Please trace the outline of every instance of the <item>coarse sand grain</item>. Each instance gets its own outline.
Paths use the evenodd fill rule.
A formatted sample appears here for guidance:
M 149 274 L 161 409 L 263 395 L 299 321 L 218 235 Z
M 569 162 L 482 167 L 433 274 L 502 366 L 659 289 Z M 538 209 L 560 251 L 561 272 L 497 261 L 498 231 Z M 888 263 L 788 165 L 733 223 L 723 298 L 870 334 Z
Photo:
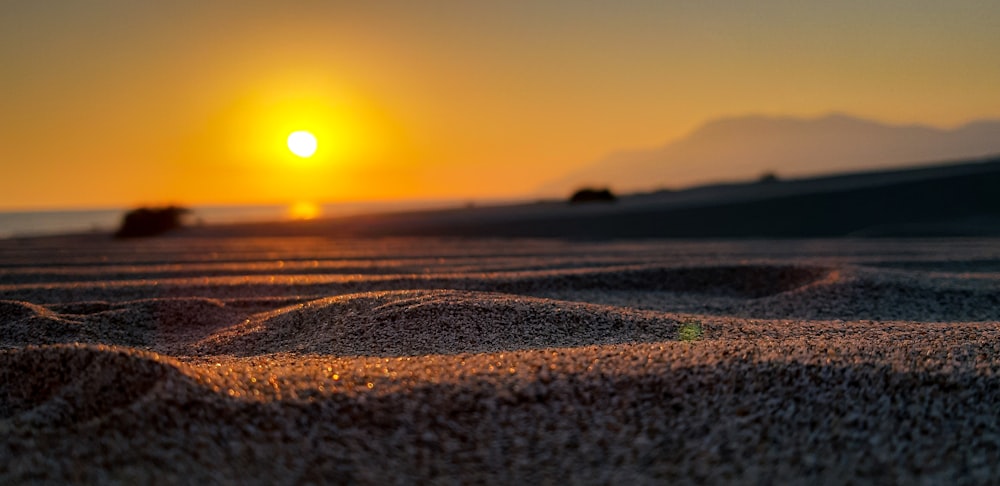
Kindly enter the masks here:
M 1000 277 L 990 262 L 1000 261 L 1000 241 L 987 239 L 888 240 L 567 242 L 532 240 L 249 238 L 172 238 L 112 243 L 87 236 L 0 242 L 0 483 L 304 484 L 524 483 L 539 484 L 996 484 L 1000 476 Z

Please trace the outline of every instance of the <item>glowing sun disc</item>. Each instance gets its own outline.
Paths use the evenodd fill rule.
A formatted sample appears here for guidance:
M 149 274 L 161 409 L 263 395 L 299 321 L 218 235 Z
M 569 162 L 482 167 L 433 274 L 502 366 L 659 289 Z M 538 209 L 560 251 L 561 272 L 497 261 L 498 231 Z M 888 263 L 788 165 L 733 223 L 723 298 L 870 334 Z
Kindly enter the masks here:
M 303 158 L 311 157 L 315 152 L 317 148 L 317 141 L 314 135 L 307 131 L 297 131 L 290 134 L 287 139 L 287 144 L 290 151 L 296 155 Z

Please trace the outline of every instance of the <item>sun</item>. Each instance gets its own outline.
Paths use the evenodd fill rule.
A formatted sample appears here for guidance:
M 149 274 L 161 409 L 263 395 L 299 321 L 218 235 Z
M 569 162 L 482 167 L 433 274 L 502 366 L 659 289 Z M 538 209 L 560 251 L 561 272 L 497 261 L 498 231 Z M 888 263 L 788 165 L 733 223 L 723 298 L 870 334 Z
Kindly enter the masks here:
M 313 134 L 307 131 L 295 131 L 288 136 L 287 141 L 287 145 L 290 151 L 296 155 L 303 158 L 309 158 L 314 154 L 317 148 L 317 139 Z
M 320 216 L 322 212 L 320 205 L 305 201 L 300 201 L 293 204 L 288 207 L 288 218 L 295 220 L 307 220 L 314 219 Z

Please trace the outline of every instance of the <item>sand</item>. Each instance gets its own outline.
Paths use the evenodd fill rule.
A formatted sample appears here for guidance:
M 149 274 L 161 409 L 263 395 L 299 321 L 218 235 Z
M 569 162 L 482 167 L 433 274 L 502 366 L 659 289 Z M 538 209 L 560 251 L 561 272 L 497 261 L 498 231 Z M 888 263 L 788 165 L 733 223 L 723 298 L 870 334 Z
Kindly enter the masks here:
M 0 483 L 308 483 L 851 484 L 863 483 L 990 484 L 1000 479 L 1000 239 L 572 242 L 494 239 L 168 238 L 125 242 L 82 236 L 0 241 Z

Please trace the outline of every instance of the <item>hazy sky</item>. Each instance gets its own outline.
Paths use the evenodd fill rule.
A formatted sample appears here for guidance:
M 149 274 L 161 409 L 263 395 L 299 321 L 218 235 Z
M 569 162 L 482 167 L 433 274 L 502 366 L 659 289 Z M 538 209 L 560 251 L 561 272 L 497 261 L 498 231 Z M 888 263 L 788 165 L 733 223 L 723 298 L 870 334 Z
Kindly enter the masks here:
M 0 208 L 83 207 L 162 203 L 271 203 L 373 199 L 517 196 L 614 151 L 661 145 L 716 117 L 753 113 L 813 116 L 834 110 L 885 121 L 952 126 L 974 119 L 1000 116 L 1000 1 L 714 1 L 376 2 L 40 1 L 0 2 Z M 320 150 L 312 160 L 296 159 L 283 144 L 288 133 L 301 128 L 318 134 Z

